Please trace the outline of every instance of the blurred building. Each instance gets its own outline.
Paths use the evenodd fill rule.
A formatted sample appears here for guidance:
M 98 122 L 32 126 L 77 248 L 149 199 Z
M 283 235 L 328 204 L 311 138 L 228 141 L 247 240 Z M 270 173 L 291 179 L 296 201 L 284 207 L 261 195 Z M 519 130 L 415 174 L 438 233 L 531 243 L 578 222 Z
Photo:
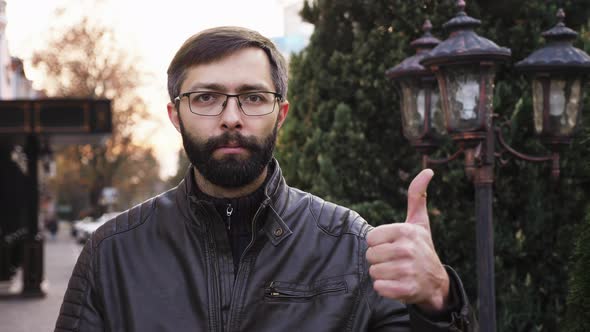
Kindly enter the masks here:
M 32 86 L 32 82 L 27 78 L 25 74 L 22 60 L 11 56 L 8 49 L 8 43 L 6 39 L 6 35 L 5 30 L 7 22 L 6 13 L 6 0 L 0 0 L 0 100 L 15 99 L 31 99 L 38 96 L 39 92 L 34 90 Z
M 312 24 L 304 22 L 299 14 L 303 6 L 305 0 L 282 0 L 278 2 L 283 6 L 283 20 L 284 24 L 283 31 L 284 29 L 283 36 L 272 38 L 273 41 L 277 46 L 283 55 L 289 60 L 291 54 L 300 52 L 308 44 L 310 36 L 313 32 L 314 28 Z
M 18 136 L 10 132 L 0 131 L 0 210 L 3 211 L 0 217 L 0 282 L 8 280 L 15 274 L 18 267 L 22 265 L 24 258 L 24 239 L 29 235 L 28 221 L 31 217 L 29 212 L 30 208 L 28 202 L 30 198 L 27 194 L 26 187 L 28 176 L 27 158 L 23 144 L 19 140 Z M 0 0 L 0 103 L 16 100 L 26 100 L 35 99 L 42 94 L 33 89 L 32 82 L 26 76 L 22 60 L 10 55 L 5 31 L 7 23 L 6 10 L 6 1 Z M 3 108 L 2 112 L 11 114 L 2 114 L 2 127 L 10 124 L 19 116 L 11 108 Z
M 43 225 L 53 234 L 57 231 L 56 209 L 55 208 L 56 196 L 47 186 L 47 181 L 55 173 L 52 146 L 76 144 L 101 144 L 112 132 L 111 100 L 105 99 L 64 97 L 58 98 L 48 98 L 34 89 L 31 81 L 26 77 L 22 60 L 10 56 L 6 38 L 6 0 L 0 0 L 0 212 L 0 281 L 10 281 L 18 268 L 22 267 L 22 288 L 21 292 L 23 296 L 44 296 L 44 291 L 41 286 L 44 278 L 44 248 Z M 0 286 L 0 299 L 3 294 Z

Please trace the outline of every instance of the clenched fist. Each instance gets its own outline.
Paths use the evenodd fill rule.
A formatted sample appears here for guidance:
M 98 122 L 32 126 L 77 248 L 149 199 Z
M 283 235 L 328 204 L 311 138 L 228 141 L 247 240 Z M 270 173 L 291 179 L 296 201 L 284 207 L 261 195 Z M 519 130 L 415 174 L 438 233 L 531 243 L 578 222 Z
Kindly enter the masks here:
M 368 249 L 366 257 L 370 265 L 369 273 L 374 281 L 374 289 L 382 296 L 417 305 L 420 309 L 430 312 L 442 311 L 448 303 L 449 287 L 449 278 L 434 248 L 430 227 L 426 199 L 426 190 L 431 179 L 434 174 L 432 170 L 426 168 L 414 178 L 408 189 L 407 217 L 404 223 L 397 223 L 378 226 L 367 234 Z

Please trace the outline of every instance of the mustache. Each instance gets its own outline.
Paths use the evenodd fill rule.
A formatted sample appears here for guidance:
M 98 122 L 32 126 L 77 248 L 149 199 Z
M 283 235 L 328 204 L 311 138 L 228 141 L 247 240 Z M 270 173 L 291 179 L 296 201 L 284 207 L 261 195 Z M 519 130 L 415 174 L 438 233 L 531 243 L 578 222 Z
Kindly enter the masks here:
M 224 134 L 208 139 L 204 147 L 206 151 L 212 152 L 218 148 L 231 144 L 238 145 L 249 150 L 257 150 L 261 148 L 255 136 L 248 137 L 244 136 L 239 133 L 235 132 L 232 133 L 228 132 L 224 133 Z

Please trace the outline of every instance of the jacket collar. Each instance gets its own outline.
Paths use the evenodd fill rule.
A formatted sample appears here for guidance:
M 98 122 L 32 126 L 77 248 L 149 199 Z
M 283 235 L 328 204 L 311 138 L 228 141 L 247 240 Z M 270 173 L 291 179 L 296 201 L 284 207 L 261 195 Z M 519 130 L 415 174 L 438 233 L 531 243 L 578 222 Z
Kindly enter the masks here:
M 262 208 L 268 210 L 263 230 L 271 242 L 276 246 L 291 235 L 292 232 L 281 216 L 287 206 L 288 198 L 288 186 L 287 186 L 278 162 L 274 157 L 268 165 L 272 172 L 264 190 L 265 199 L 263 201 Z M 188 166 L 184 179 L 179 184 L 177 188 L 176 199 L 182 214 L 187 218 L 193 221 L 200 227 L 204 227 L 204 224 L 195 217 L 192 207 L 196 202 L 196 198 L 194 194 L 196 184 L 192 165 Z

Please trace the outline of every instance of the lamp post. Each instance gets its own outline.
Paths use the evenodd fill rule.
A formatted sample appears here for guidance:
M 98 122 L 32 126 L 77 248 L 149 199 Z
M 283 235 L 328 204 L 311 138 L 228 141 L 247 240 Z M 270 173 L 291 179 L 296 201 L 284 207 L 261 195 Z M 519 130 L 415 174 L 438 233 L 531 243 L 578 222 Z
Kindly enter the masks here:
M 473 29 L 482 23 L 466 14 L 464 0 L 458 0 L 458 14 L 442 26 L 450 31 L 450 37 L 426 53 L 421 54 L 419 64 L 423 66 L 423 72 L 409 72 L 404 65 L 416 56 L 407 59 L 387 72 L 388 76 L 400 83 L 402 92 L 401 105 L 404 134 L 421 153 L 423 165 L 445 163 L 464 155 L 464 165 L 467 177 L 472 180 L 475 188 L 477 269 L 478 281 L 479 317 L 482 332 L 496 331 L 492 198 L 493 200 L 494 167 L 496 156 L 496 143 L 498 143 L 502 152 L 507 152 L 520 159 L 533 162 L 552 162 L 552 178 L 559 178 L 559 148 L 570 143 L 581 112 L 583 88 L 586 76 L 590 71 L 590 57 L 584 52 L 571 46 L 577 34 L 563 24 L 564 15 L 562 9 L 558 13 L 559 23 L 552 29 L 542 34 L 549 41 L 547 46 L 538 50 L 515 66 L 533 77 L 534 128 L 551 151 L 550 155 L 537 157 L 520 153 L 505 143 L 501 130 L 493 124 L 493 94 L 495 74 L 499 65 L 510 60 L 511 50 L 478 35 Z M 457 152 L 445 159 L 432 159 L 428 155 L 436 146 L 436 135 L 431 134 L 427 117 L 420 123 L 404 120 L 416 116 L 416 108 L 407 106 L 419 102 L 416 94 L 407 93 L 409 82 L 423 77 L 427 74 L 436 76 L 440 93 L 440 102 L 448 134 L 459 147 Z M 407 133 L 421 133 L 413 136 Z M 437 108 L 430 110 L 436 112 Z

